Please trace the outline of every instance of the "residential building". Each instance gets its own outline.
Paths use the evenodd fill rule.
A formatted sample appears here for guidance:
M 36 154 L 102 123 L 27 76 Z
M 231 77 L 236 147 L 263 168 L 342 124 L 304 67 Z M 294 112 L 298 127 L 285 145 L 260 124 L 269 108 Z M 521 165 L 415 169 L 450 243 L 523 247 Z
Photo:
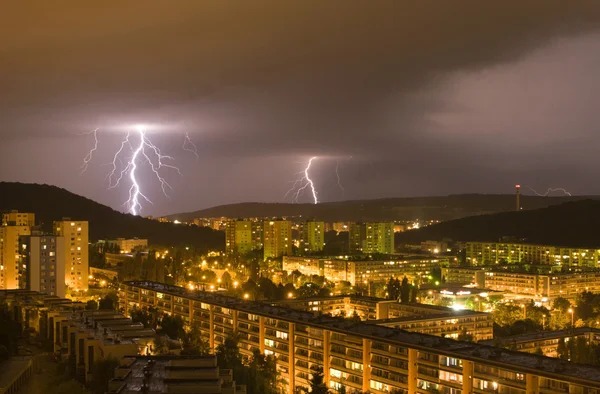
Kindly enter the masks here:
M 265 221 L 263 229 L 264 245 L 264 260 L 271 258 L 277 258 L 283 256 L 292 256 L 292 225 L 291 221 L 283 220 L 273 220 L 271 221 Z
M 25 288 L 26 284 L 26 280 L 25 269 L 21 263 L 20 252 L 20 237 L 30 235 L 31 233 L 31 227 L 26 225 L 5 225 L 0 227 L 0 289 L 14 289 Z
M 163 393 L 169 393 L 246 394 L 246 387 L 242 385 L 236 385 L 232 370 L 224 370 L 217 367 L 217 356 L 163 356 L 157 357 L 138 356 L 134 357 L 125 357 L 120 360 L 119 365 L 115 370 L 113 379 L 108 382 L 108 394 Z
M 485 287 L 485 272 L 483 269 L 475 267 L 456 267 L 450 266 L 447 272 L 446 283 L 459 284 L 473 284 L 479 287 Z
M 88 251 L 89 235 L 88 221 L 74 221 L 64 217 L 63 221 L 55 221 L 53 227 L 55 235 L 64 237 L 65 241 L 65 254 L 67 258 L 65 266 L 65 282 L 68 287 L 76 291 L 86 291 L 88 288 L 88 279 L 89 255 Z
M 21 262 L 26 274 L 26 289 L 58 297 L 64 298 L 66 294 L 65 289 L 65 267 L 67 259 L 65 241 L 64 237 L 60 236 L 39 234 L 34 232 L 32 236 L 24 236 L 20 238 L 20 248 Z
M 357 316 L 363 321 L 373 324 L 426 334 L 456 339 L 460 337 L 470 337 L 475 341 L 487 340 L 493 338 L 493 319 L 491 314 L 465 310 L 458 311 L 450 308 L 424 304 L 408 303 L 400 303 L 396 300 L 390 300 L 372 297 L 356 296 L 334 296 L 330 297 L 314 297 L 303 299 L 290 299 L 279 302 L 275 304 L 309 312 L 317 312 L 334 316 L 352 317 Z
M 546 265 L 559 267 L 564 266 L 595 268 L 600 268 L 599 262 L 600 256 L 600 249 L 580 248 L 569 248 L 557 246 L 519 243 L 481 242 L 468 242 L 466 245 L 466 260 L 469 265 L 476 266 L 500 264 L 507 263 L 505 264 L 524 263 Z
M 324 237 L 325 231 L 325 226 L 324 222 L 312 221 L 308 221 L 300 224 L 299 230 L 300 236 L 299 254 L 304 255 L 309 255 L 316 252 L 320 252 L 323 250 L 325 243 Z
M 371 222 L 369 223 L 354 223 L 350 224 L 349 235 L 349 246 L 351 254 L 357 253 L 374 254 L 389 254 L 394 253 L 394 222 Z
M 253 250 L 253 243 L 252 222 L 249 220 L 239 220 L 231 219 L 226 221 L 226 227 L 225 231 L 226 235 L 226 254 L 231 255 L 238 254 L 242 256 Z
M 587 345 L 591 344 L 598 345 L 600 342 L 600 329 L 584 327 L 565 330 L 547 331 L 513 336 L 501 337 L 492 340 L 482 341 L 483 344 L 500 346 L 513 349 L 522 352 L 536 354 L 540 351 L 544 356 L 557 358 L 560 356 L 558 350 L 560 342 L 567 344 L 571 341 L 576 341 L 580 338 L 584 338 Z
M 600 367 L 588 365 L 570 365 L 561 360 L 468 342 L 464 342 L 344 319 L 234 298 L 213 293 L 189 291 L 184 288 L 149 282 L 126 282 L 121 286 L 119 302 L 125 313 L 133 307 L 154 307 L 163 312 L 185 317 L 187 325 L 194 323 L 199 324 L 202 337 L 207 339 L 212 350 L 223 343 L 226 337 L 235 333 L 239 337 L 239 351 L 247 359 L 256 349 L 263 354 L 275 356 L 278 369 L 289 393 L 293 393 L 298 387 L 309 387 L 312 366 L 323 367 L 324 381 L 331 390 L 359 391 L 380 394 L 392 392 L 413 393 L 441 392 L 446 393 L 482 393 L 490 392 L 524 394 L 541 392 L 547 394 L 569 393 L 600 394 Z
M 134 238 L 132 239 L 118 238 L 115 240 L 111 240 L 106 243 L 112 244 L 118 246 L 120 253 L 127 254 L 133 253 L 135 251 L 148 251 L 148 239 L 142 239 Z
M 313 275 L 324 276 L 329 280 L 334 282 L 347 281 L 354 285 L 385 282 L 391 277 L 408 278 L 411 283 L 419 284 L 428 281 L 433 268 L 438 267 L 442 268 L 442 274 L 445 275 L 449 262 L 448 258 L 442 257 L 411 257 L 404 259 L 382 261 L 378 260 L 341 259 L 337 258 L 296 257 L 286 256 L 283 260 L 283 270 L 289 272 L 296 270 L 300 271 L 303 275 L 311 276 Z
M 20 226 L 33 227 L 35 224 L 35 213 L 23 213 L 13 210 L 2 214 L 2 226 Z

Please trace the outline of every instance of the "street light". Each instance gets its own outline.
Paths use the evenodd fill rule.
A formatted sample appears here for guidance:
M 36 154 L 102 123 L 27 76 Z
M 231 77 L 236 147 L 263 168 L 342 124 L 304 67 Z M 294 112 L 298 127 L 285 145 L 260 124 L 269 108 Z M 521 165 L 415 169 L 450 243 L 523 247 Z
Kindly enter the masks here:
M 574 325 L 574 312 L 573 308 L 569 308 L 567 312 L 571 314 L 571 326 L 573 329 Z

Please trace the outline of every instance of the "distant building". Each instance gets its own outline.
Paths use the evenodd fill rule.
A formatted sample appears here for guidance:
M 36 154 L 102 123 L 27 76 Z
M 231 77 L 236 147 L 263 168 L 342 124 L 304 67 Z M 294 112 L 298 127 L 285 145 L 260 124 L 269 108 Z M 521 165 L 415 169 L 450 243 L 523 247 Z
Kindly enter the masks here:
M 53 227 L 55 235 L 64 237 L 65 241 L 64 245 L 66 258 L 65 271 L 65 282 L 67 286 L 76 291 L 84 291 L 88 289 L 88 280 L 89 254 L 88 250 L 89 236 L 88 221 L 73 221 L 65 217 L 62 221 L 55 221 Z
M 374 254 L 390 254 L 394 252 L 394 222 L 371 222 L 369 223 L 351 223 L 349 229 L 349 246 L 351 254 L 357 253 Z
M 246 394 L 246 387 L 242 385 L 237 385 L 232 370 L 220 369 L 217 365 L 217 356 L 188 356 L 184 357 L 172 356 L 146 357 L 138 356 L 136 357 L 125 357 L 120 360 L 119 366 L 115 369 L 114 378 L 108 382 L 108 394 L 161 393 L 200 393 Z
M 264 245 L 264 260 L 271 258 L 276 258 L 282 256 L 292 256 L 292 222 L 285 220 L 274 220 L 272 221 L 265 221 L 263 229 Z
M 299 230 L 300 234 L 300 241 L 299 254 L 303 255 L 307 254 L 309 255 L 316 252 L 320 252 L 323 250 L 325 243 L 324 239 L 325 227 L 324 222 L 308 221 L 300 224 Z
M 505 263 L 509 264 L 522 263 L 537 264 L 555 266 L 572 266 L 577 267 L 600 268 L 600 249 L 578 248 L 574 248 L 546 245 L 517 243 L 485 242 L 468 242 L 466 245 L 466 263 L 473 266 L 492 265 Z
M 231 255 L 238 254 L 243 256 L 253 249 L 253 245 L 252 222 L 248 220 L 241 220 L 231 219 L 227 221 L 225 230 L 226 236 L 226 254 Z
M 53 296 L 64 298 L 66 293 L 65 290 L 65 266 L 67 260 L 65 242 L 65 238 L 61 236 L 34 234 L 30 236 L 22 236 L 20 239 L 21 247 L 22 265 L 26 272 L 26 289 Z
M 0 227 L 0 289 L 14 289 L 25 288 L 26 282 L 25 270 L 22 265 L 20 257 L 20 237 L 31 235 L 31 227 L 27 225 L 5 225 Z M 9 223 L 15 223 L 10 220 Z
M 107 243 L 119 246 L 120 253 L 128 254 L 134 251 L 148 251 L 148 239 L 142 239 L 134 238 L 132 239 L 118 238 L 114 240 L 107 241 Z
M 449 262 L 448 258 L 429 258 L 415 257 L 399 260 L 360 260 L 313 257 L 292 257 L 286 256 L 283 260 L 282 269 L 288 273 L 297 270 L 307 276 L 317 275 L 322 276 L 333 282 L 347 281 L 354 285 L 363 285 L 386 282 L 391 277 L 403 278 L 405 275 L 411 283 L 419 284 L 428 281 L 433 268 L 438 267 L 442 268 L 443 275 L 445 275 Z
M 9 225 L 14 226 L 24 226 L 33 227 L 35 224 L 35 213 L 21 213 L 15 210 L 10 211 L 10 212 L 2 214 L 2 225 L 5 226 Z

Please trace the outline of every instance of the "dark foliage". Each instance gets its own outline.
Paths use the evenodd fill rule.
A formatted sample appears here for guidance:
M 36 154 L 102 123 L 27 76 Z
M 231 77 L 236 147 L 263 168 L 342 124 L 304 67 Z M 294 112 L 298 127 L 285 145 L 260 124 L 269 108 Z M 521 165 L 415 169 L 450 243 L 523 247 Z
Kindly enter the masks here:
M 114 239 L 120 237 L 131 238 L 135 237 L 148 239 L 151 244 L 172 245 L 190 245 L 202 250 L 220 250 L 224 248 L 224 233 L 207 228 L 200 228 L 193 226 L 176 225 L 171 223 L 164 223 L 128 214 L 124 214 L 86 198 L 57 187 L 48 185 L 0 182 L 0 210 L 11 210 L 15 209 L 24 212 L 35 212 L 37 223 L 42 223 L 44 231 L 51 231 L 52 222 L 67 217 L 77 220 L 87 220 L 90 224 L 90 240 L 107 239 Z

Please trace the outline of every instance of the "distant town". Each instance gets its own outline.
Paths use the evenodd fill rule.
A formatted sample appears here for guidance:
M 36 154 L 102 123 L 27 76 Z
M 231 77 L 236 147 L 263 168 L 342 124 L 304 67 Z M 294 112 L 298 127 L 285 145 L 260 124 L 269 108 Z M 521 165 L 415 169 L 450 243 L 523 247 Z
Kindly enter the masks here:
M 224 245 L 216 250 L 198 250 L 192 246 L 152 244 L 147 238 L 89 239 L 91 223 L 83 217 L 54 220 L 51 233 L 43 231 L 36 221 L 36 212 L 3 212 L 0 230 L 0 300 L 5 316 L 15 323 L 4 327 L 0 350 L 5 356 L 35 357 L 36 350 L 49 352 L 70 372 L 70 378 L 97 392 L 120 393 L 137 371 L 164 370 L 154 383 L 173 393 L 185 380 L 213 382 L 214 392 L 251 393 L 250 386 L 270 386 L 269 392 L 318 392 L 319 388 L 338 393 L 486 393 L 600 393 L 600 280 L 600 250 L 533 244 L 508 236 L 495 242 L 457 242 L 450 239 L 431 240 L 412 245 L 395 241 L 395 234 L 436 224 L 436 220 L 395 222 L 326 222 L 298 217 L 274 218 L 197 218 L 190 222 L 174 222 L 179 226 L 209 227 L 224 233 Z M 190 370 L 191 378 L 158 378 L 183 369 Z M 197 371 L 204 370 L 229 377 L 215 381 Z M 27 377 L 35 364 L 24 362 L 19 376 Z M 20 377 L 11 384 L 27 384 Z

